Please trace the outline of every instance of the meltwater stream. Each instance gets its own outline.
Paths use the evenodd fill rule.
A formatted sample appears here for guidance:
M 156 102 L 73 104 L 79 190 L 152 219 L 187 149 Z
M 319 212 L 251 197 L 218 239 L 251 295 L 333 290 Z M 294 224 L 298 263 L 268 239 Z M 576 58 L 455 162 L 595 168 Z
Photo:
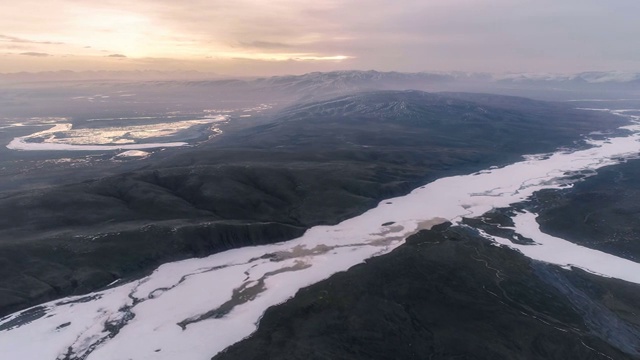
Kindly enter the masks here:
M 334 226 L 320 226 L 310 229 L 300 238 L 283 243 L 231 250 L 204 258 L 187 260 L 163 265 L 146 278 L 83 297 L 74 297 L 52 302 L 14 314 L 0 320 L 0 354 L 6 359 L 87 359 L 92 360 L 111 359 L 166 359 L 205 360 L 255 332 L 260 317 L 268 307 L 284 302 L 299 290 L 374 256 L 387 253 L 403 243 L 405 238 L 418 230 L 447 220 L 455 223 L 463 217 L 477 217 L 492 209 L 524 201 L 537 190 L 571 186 L 570 179 L 576 172 L 590 171 L 636 157 L 640 152 L 640 117 L 628 115 L 634 124 L 626 127 L 629 135 L 590 142 L 592 147 L 585 150 L 528 156 L 523 161 L 501 168 L 494 168 L 469 175 L 443 178 L 419 188 L 405 196 L 387 200 L 363 214 Z M 497 243 L 516 248 L 529 257 L 567 267 L 574 266 L 603 275 L 640 283 L 640 264 L 543 234 L 539 231 L 534 214 L 525 213 L 515 217 L 515 231 L 536 241 L 536 245 L 519 246 L 503 238 L 491 237 Z M 624 111 L 612 111 L 624 117 Z

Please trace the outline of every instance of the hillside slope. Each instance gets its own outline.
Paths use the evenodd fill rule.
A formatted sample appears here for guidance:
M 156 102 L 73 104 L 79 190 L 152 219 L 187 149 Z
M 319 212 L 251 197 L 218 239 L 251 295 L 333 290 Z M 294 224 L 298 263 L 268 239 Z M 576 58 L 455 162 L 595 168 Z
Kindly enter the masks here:
M 581 134 L 615 128 L 622 120 L 598 113 L 575 110 L 564 105 L 510 97 L 464 94 L 432 94 L 414 91 L 366 93 L 287 108 L 270 123 L 230 133 L 141 170 L 72 185 L 8 194 L 0 200 L 0 315 L 51 299 L 93 291 L 114 281 L 139 276 L 168 261 L 206 255 L 236 247 L 281 241 L 297 237 L 311 226 L 336 223 L 373 207 L 383 199 L 404 194 L 416 187 L 440 177 L 470 172 L 518 160 L 522 154 L 552 151 L 561 146 L 580 146 Z

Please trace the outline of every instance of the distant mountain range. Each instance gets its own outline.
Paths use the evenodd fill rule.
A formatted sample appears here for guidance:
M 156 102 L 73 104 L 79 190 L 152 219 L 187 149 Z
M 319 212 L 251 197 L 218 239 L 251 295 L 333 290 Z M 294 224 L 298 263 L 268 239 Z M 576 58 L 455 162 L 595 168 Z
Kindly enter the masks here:
M 363 71 L 312 72 L 307 74 L 256 78 L 230 78 L 215 74 L 194 71 L 186 72 L 137 71 L 133 72 L 102 71 L 82 72 L 63 71 L 55 72 L 0 74 L 0 84 L 6 87 L 45 87 L 80 84 L 84 86 L 99 85 L 102 91 L 108 87 L 125 87 L 138 93 L 146 92 L 176 94 L 195 91 L 219 99 L 250 99 L 267 102 L 282 102 L 315 101 L 365 91 L 394 90 L 417 90 L 433 92 L 438 91 L 490 93 L 521 96 L 545 100 L 568 100 L 600 98 L 604 97 L 619 99 L 640 97 L 640 73 L 612 72 L 587 72 L 570 75 L 538 74 L 525 73 L 498 75 L 483 73 L 449 72 L 426 72 L 414 73 Z
M 568 82 L 585 83 L 597 84 L 598 83 L 640 83 L 640 73 L 611 71 L 609 72 L 584 72 L 570 75 L 523 73 L 510 74 L 494 77 L 495 80 L 501 82 L 553 82 L 564 83 Z
M 426 73 L 428 72 L 414 73 L 363 71 L 335 71 L 333 72 L 316 72 L 299 75 L 279 76 L 250 79 L 231 79 L 204 81 L 189 81 L 183 85 L 205 87 L 210 90 L 239 91 L 247 95 L 267 94 L 297 101 L 309 101 L 327 99 L 332 97 L 366 91 L 393 90 L 417 90 L 433 92 L 441 91 L 491 93 L 497 94 L 523 96 L 545 100 L 570 100 L 578 98 L 627 98 L 640 96 L 640 73 L 606 72 L 586 72 L 572 75 L 522 74 L 495 75 L 483 73 L 448 72 Z
M 35 82 L 58 81 L 113 80 L 202 80 L 240 79 L 259 85 L 265 85 L 290 87 L 294 86 L 298 87 L 310 85 L 324 87 L 328 86 L 346 89 L 367 86 L 380 83 L 403 85 L 410 83 L 424 84 L 429 83 L 454 82 L 509 83 L 560 83 L 599 84 L 614 83 L 618 84 L 629 83 L 640 84 L 640 72 L 602 71 L 583 72 L 572 74 L 530 73 L 518 73 L 496 74 L 472 72 L 419 72 L 415 73 L 367 71 L 353 70 L 326 72 L 313 72 L 300 75 L 289 75 L 281 76 L 244 78 L 237 76 L 222 75 L 210 72 L 188 71 L 154 71 L 150 70 L 140 71 L 65 71 L 0 73 L 0 82 Z

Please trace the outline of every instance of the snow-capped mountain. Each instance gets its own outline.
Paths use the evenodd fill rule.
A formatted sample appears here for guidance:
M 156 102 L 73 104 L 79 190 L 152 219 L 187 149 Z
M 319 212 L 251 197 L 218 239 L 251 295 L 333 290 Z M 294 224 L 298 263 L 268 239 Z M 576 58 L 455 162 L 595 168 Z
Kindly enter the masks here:
M 181 96 L 191 101 L 195 98 L 222 100 L 249 99 L 264 102 L 285 104 L 300 101 L 317 101 L 364 91 L 395 90 L 418 90 L 432 92 L 448 91 L 453 92 L 477 92 L 521 96 L 543 100 L 566 100 L 602 98 L 636 98 L 635 94 L 640 93 L 640 73 L 613 72 L 587 72 L 575 74 L 548 74 L 526 73 L 496 74 L 461 72 L 422 72 L 414 73 L 367 71 L 314 72 L 306 74 L 257 78 L 213 78 L 203 73 L 176 74 L 143 72 L 131 74 L 129 78 L 123 73 L 98 72 L 94 73 L 78 73 L 68 72 L 25 74 L 0 74 L 0 83 L 4 86 L 31 86 L 30 83 L 37 82 L 39 87 L 64 86 L 71 92 L 77 92 L 77 84 L 81 84 L 82 88 L 95 87 L 97 91 L 125 91 L 139 95 L 148 94 L 154 99 L 164 96 L 170 101 Z M 63 83 L 50 79 L 58 79 L 65 76 L 70 80 Z
M 605 83 L 630 83 L 640 81 L 640 73 L 628 72 L 611 71 L 609 72 L 584 72 L 576 74 L 558 74 L 536 73 L 515 73 L 493 76 L 493 81 L 502 81 L 523 82 L 527 81 L 536 82 L 554 82 L 558 83 L 571 82 L 579 82 L 592 84 Z

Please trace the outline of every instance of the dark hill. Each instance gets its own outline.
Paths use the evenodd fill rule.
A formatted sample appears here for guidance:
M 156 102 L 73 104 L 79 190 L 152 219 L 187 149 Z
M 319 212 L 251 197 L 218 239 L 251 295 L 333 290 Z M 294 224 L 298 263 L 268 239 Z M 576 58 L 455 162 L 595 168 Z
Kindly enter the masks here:
M 620 119 L 598 113 L 575 110 L 563 105 L 509 97 L 466 94 L 431 94 L 413 91 L 367 93 L 288 108 L 269 122 L 246 129 L 234 131 L 141 170 L 70 185 L 9 194 L 0 199 L 0 315 L 55 298 L 97 290 L 115 280 L 139 276 L 168 261 L 206 255 L 236 247 L 281 241 L 299 236 L 309 227 L 320 224 L 333 224 L 369 209 L 385 198 L 405 194 L 415 187 L 440 177 L 469 172 L 518 160 L 522 154 L 552 151 L 558 147 L 572 145 L 585 133 L 612 128 L 620 124 Z
M 299 291 L 293 299 L 268 309 L 255 333 L 216 356 L 212 360 L 259 359 L 282 360 L 310 359 L 314 360 L 345 359 L 353 360 L 426 359 L 541 359 L 637 359 L 640 354 L 640 330 L 637 326 L 638 296 L 640 292 L 637 286 L 619 280 L 596 276 L 577 269 L 570 271 L 551 265 L 531 260 L 514 250 L 496 246 L 470 228 L 440 226 L 408 237 L 407 243 L 388 254 L 375 258 Z

